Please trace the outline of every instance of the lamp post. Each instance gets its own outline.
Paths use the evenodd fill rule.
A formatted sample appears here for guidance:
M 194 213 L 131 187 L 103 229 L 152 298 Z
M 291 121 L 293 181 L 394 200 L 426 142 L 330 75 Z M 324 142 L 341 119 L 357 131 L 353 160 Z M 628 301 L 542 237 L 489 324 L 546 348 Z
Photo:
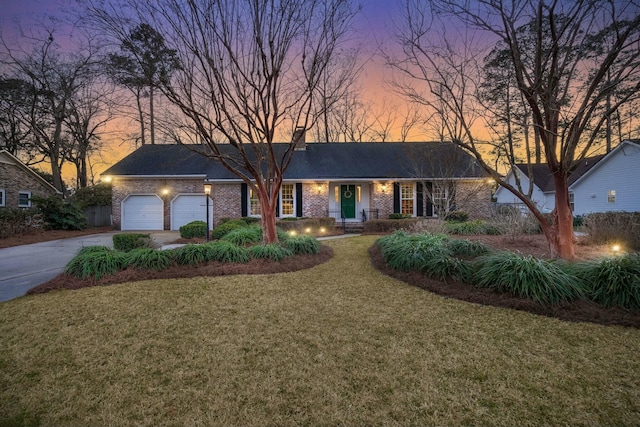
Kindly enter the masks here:
M 206 199 L 206 241 L 208 242 L 210 238 L 210 225 L 209 204 L 209 197 L 211 193 L 212 185 L 211 183 L 205 183 L 204 186 L 204 191 Z

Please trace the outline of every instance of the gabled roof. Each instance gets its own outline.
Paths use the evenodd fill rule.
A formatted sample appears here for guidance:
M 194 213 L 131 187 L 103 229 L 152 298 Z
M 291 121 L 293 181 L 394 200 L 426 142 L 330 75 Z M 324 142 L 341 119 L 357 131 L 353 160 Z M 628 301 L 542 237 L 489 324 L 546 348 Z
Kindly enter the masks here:
M 306 149 L 295 151 L 291 162 L 283 179 L 292 180 L 362 179 L 409 179 L 418 177 L 423 178 L 444 178 L 438 167 L 449 159 L 455 159 L 448 169 L 446 178 L 479 178 L 487 176 L 472 157 L 453 144 L 428 142 L 426 143 L 306 143 Z M 102 173 L 104 175 L 135 177 L 174 177 L 201 176 L 209 180 L 234 180 L 239 179 L 219 163 L 196 152 L 202 146 L 169 145 L 144 145 Z M 229 145 L 220 145 L 221 152 L 231 155 L 236 153 L 235 148 Z M 282 154 L 290 144 L 276 144 L 276 150 Z M 418 168 L 415 163 L 417 159 L 425 159 Z
M 620 151 L 624 151 L 625 147 L 630 145 L 636 149 L 640 149 L 640 140 L 623 140 L 618 146 L 605 155 L 600 156 L 601 160 L 585 171 L 579 176 L 575 179 L 569 182 L 569 186 L 576 184 L 587 176 L 603 164 L 607 162 L 608 159 L 614 157 Z
M 26 165 L 16 157 L 6 150 L 0 150 L 0 163 L 6 163 L 15 165 L 22 169 L 25 173 L 29 174 L 34 178 L 50 189 L 57 194 L 61 194 L 61 192 L 57 189 L 50 183 L 40 175 Z
M 531 164 L 531 167 L 534 183 L 542 192 L 555 192 L 555 185 L 553 181 L 552 176 L 546 163 Z M 579 162 L 575 162 L 572 168 L 573 169 L 568 178 L 568 185 L 570 186 L 577 180 L 590 170 L 601 160 L 606 156 L 604 155 L 594 156 L 585 158 Z M 528 165 L 525 163 L 520 163 L 515 165 L 525 176 L 528 176 Z

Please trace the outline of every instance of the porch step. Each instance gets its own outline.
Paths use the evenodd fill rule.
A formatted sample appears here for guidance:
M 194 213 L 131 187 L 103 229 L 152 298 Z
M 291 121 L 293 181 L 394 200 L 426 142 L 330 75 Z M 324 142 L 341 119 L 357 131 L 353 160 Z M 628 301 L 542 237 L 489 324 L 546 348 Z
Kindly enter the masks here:
M 344 230 L 343 228 L 344 233 L 360 233 L 364 231 L 364 223 L 360 222 L 346 222 L 344 225 Z M 342 224 L 340 224 L 338 228 L 342 228 Z

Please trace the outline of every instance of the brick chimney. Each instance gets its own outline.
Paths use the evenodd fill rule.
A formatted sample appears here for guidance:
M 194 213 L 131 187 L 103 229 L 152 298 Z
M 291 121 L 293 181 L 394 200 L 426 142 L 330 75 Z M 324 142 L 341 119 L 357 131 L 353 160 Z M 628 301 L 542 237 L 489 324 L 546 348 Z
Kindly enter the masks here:
M 306 131 L 304 127 L 298 126 L 293 133 L 292 142 L 295 146 L 294 151 L 306 151 Z

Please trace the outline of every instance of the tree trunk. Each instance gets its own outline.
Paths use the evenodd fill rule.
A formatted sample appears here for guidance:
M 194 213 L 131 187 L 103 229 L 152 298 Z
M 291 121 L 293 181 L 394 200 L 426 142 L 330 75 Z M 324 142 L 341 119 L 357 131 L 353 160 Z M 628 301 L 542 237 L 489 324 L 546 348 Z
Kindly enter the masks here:
M 277 196 L 271 197 L 267 190 L 260 188 L 259 192 L 264 191 L 264 194 L 259 194 L 259 198 L 261 209 L 261 220 L 263 240 L 263 244 L 276 243 L 279 241 L 277 234 L 276 223 L 276 208 Z
M 551 229 L 551 234 L 546 236 L 550 241 L 551 256 L 568 260 L 575 258 L 573 224 L 573 214 L 570 207 L 568 185 L 566 173 L 556 173 L 554 176 L 555 190 L 555 208 L 552 213 L 553 218 L 553 223 Z
M 155 144 L 155 136 L 154 115 L 154 95 L 153 86 L 150 86 L 149 93 L 149 97 L 150 119 L 150 141 L 152 145 Z
M 144 115 L 141 102 L 141 98 L 140 100 L 141 94 L 139 90 L 136 94 L 136 99 L 139 115 L 139 119 L 141 131 L 141 144 L 145 146 L 145 132 Z

